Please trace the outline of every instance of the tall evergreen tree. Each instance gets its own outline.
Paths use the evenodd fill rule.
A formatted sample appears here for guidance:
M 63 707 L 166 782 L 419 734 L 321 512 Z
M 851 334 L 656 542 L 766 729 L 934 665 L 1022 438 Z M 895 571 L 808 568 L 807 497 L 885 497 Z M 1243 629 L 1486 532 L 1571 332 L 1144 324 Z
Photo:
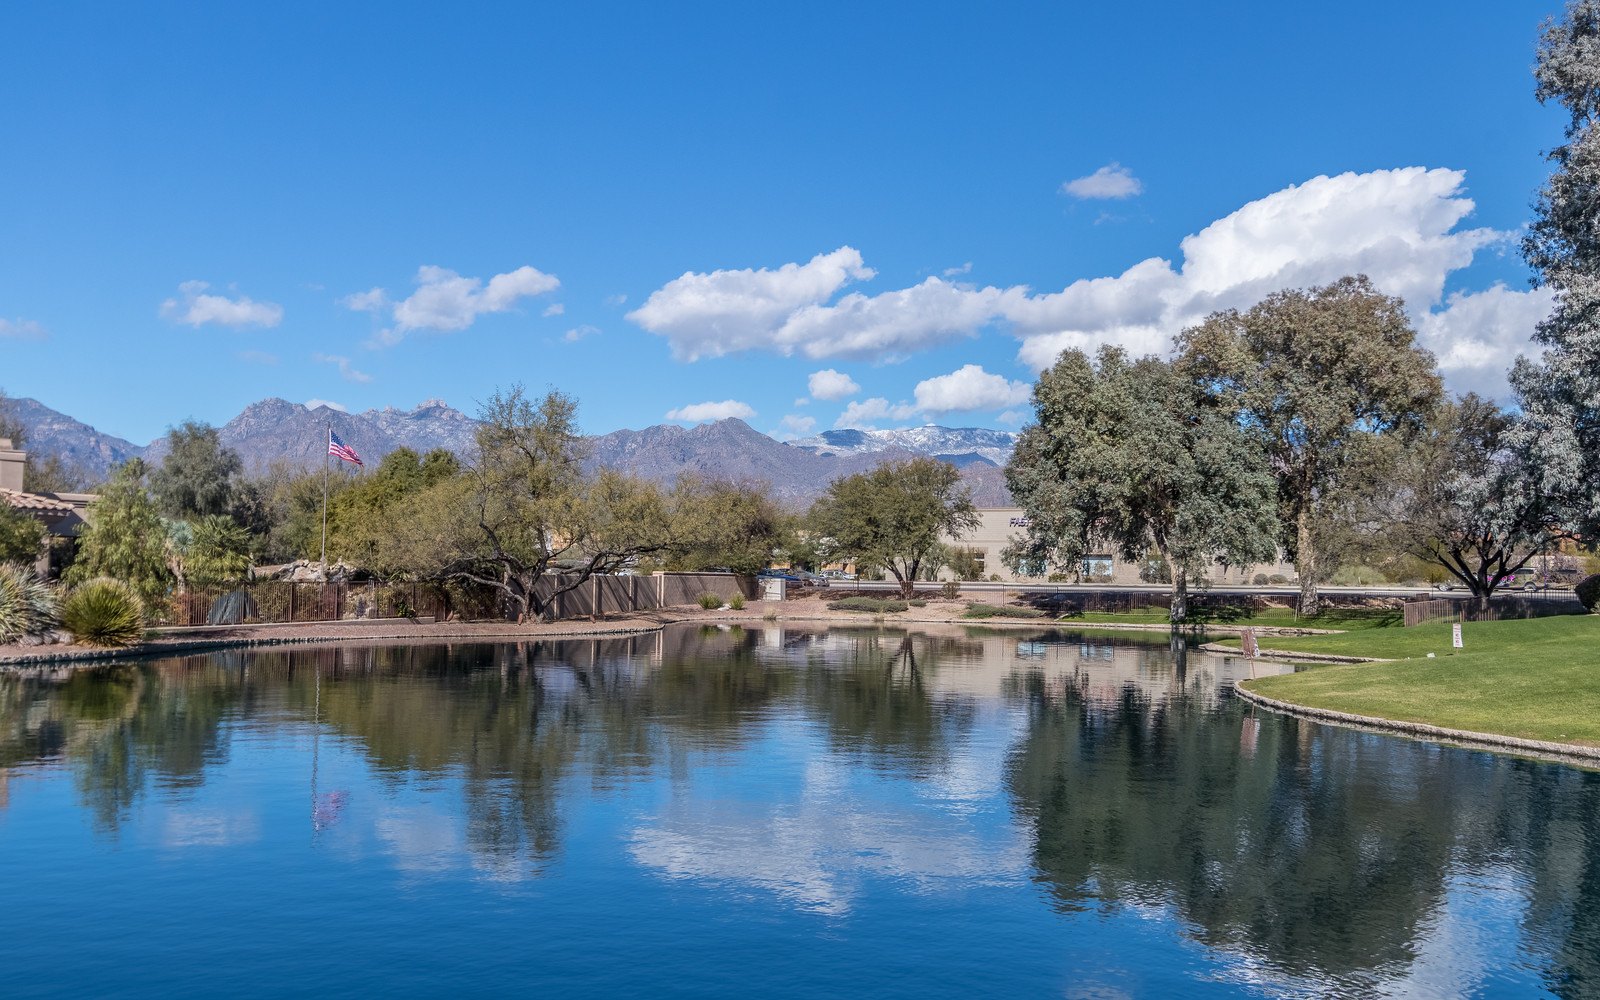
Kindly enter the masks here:
M 1545 348 L 1540 359 L 1519 359 L 1510 376 L 1525 415 L 1515 433 L 1539 454 L 1545 490 L 1565 498 L 1575 520 L 1591 535 L 1600 531 L 1600 0 L 1569 0 L 1564 21 L 1548 21 L 1543 28 L 1535 71 L 1537 100 L 1558 103 L 1569 113 L 1564 140 L 1547 154 L 1555 169 L 1535 203 L 1535 217 L 1523 242 L 1523 254 L 1536 273 L 1535 284 L 1551 288 L 1555 297 L 1554 311 L 1538 328 L 1534 339 Z

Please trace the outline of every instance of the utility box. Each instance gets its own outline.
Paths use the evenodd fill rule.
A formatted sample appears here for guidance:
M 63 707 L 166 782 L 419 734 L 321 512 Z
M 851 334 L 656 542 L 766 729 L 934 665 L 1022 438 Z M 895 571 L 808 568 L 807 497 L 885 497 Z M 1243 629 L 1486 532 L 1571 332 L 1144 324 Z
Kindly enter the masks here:
M 787 580 L 781 577 L 763 577 L 761 581 L 761 599 L 765 601 L 776 601 L 780 602 L 786 600 Z

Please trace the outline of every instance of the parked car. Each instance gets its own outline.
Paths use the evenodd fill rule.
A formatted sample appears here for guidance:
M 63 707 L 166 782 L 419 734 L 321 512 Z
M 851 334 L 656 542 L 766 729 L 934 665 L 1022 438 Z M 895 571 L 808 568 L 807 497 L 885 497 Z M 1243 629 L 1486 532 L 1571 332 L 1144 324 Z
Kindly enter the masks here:
M 843 570 L 825 570 L 821 575 L 826 579 L 852 582 L 857 580 L 857 575 Z
M 828 588 L 831 582 L 825 576 L 801 570 L 803 571 L 795 571 L 802 581 L 804 585 L 819 588 Z
M 802 577 L 791 571 L 780 569 L 764 569 L 757 574 L 757 579 L 782 579 L 793 585 L 799 586 L 805 583 Z

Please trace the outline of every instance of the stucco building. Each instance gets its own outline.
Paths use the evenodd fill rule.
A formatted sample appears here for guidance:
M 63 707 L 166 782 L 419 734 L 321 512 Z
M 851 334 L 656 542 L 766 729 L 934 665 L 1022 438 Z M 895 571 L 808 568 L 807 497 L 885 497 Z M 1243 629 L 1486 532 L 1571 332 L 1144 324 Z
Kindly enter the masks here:
M 972 549 L 980 563 L 979 579 L 997 578 L 1006 582 L 1045 582 L 1049 575 L 1021 576 L 1011 571 L 1002 557 L 1002 551 L 1027 528 L 1025 511 L 1016 507 L 978 508 L 979 526 L 958 537 L 946 537 L 945 544 Z M 1124 559 L 1115 547 L 1107 545 L 1091 551 L 1084 559 L 1077 575 L 1067 574 L 1067 582 L 1096 582 L 1112 584 L 1133 584 L 1153 582 L 1144 578 L 1145 560 Z M 1247 566 L 1224 566 L 1212 564 L 1203 575 L 1214 584 L 1250 584 L 1262 575 L 1272 582 L 1292 582 L 1295 578 L 1295 569 L 1280 558 L 1277 562 Z M 952 575 L 947 568 L 941 575 L 947 578 Z
M 51 553 L 63 544 L 70 545 L 80 534 L 85 524 L 84 514 L 89 504 L 98 499 L 97 495 L 78 493 L 30 493 L 23 490 L 27 452 L 14 447 L 10 438 L 0 438 L 0 501 L 38 520 L 45 528 L 46 540 L 35 567 L 43 576 L 51 573 Z

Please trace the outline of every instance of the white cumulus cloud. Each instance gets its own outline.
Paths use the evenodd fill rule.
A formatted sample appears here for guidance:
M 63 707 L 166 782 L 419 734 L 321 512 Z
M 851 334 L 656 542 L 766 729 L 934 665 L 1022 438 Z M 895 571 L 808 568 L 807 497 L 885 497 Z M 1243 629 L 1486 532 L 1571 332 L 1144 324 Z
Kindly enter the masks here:
M 444 267 L 425 265 L 418 269 L 413 294 L 391 305 L 386 293 L 378 288 L 346 297 L 340 301 L 348 308 L 360 311 L 390 312 L 391 325 L 380 331 L 374 339 L 376 345 L 393 345 L 413 330 L 457 331 L 470 327 L 480 315 L 509 311 L 522 299 L 548 293 L 560 287 L 559 278 L 527 265 L 487 279 L 465 276 Z
M 1031 384 L 1024 382 L 1007 380 L 1004 376 L 986 372 L 980 365 L 968 364 L 953 372 L 918 382 L 913 393 L 918 409 L 930 414 L 1000 409 L 1025 403 L 1031 396 Z
M 178 296 L 166 299 L 161 305 L 160 316 L 171 321 L 195 327 L 212 324 L 237 328 L 250 326 L 275 327 L 281 322 L 284 311 L 282 305 L 256 301 L 244 296 L 232 298 L 207 292 L 210 286 L 207 282 L 195 280 L 180 283 Z
M 553 317 L 563 315 L 565 311 L 564 304 L 557 302 L 546 307 L 542 312 L 542 316 L 547 317 Z
M 806 415 L 788 414 L 781 419 L 779 432 L 776 436 L 781 440 L 787 440 L 808 435 L 814 430 L 817 422 L 815 418 Z
M 1419 342 L 1437 356 L 1440 369 L 1450 387 L 1457 392 L 1473 392 L 1497 398 L 1506 393 L 1506 373 L 1511 359 L 1520 353 L 1530 353 L 1529 335 L 1539 323 L 1548 317 L 1554 306 L 1554 295 L 1548 288 L 1513 290 L 1498 282 L 1485 291 L 1453 294 L 1448 297 L 1442 310 L 1422 315 L 1418 324 Z
M 1456 229 L 1475 207 L 1462 192 L 1464 174 L 1448 169 L 1406 168 L 1318 177 L 1254 201 L 1181 241 L 1182 261 L 1178 266 L 1158 257 L 1142 261 L 1118 276 L 1079 280 L 1057 293 L 1008 297 L 1003 312 L 1022 343 L 1019 358 L 1037 370 L 1049 366 L 1065 348 L 1091 349 L 1103 343 L 1118 343 L 1136 352 L 1163 352 L 1173 334 L 1219 309 L 1248 307 L 1277 289 L 1325 284 L 1347 274 L 1366 273 L 1383 292 L 1403 298 L 1415 320 L 1427 315 L 1440 301 L 1448 274 L 1469 265 L 1477 251 L 1510 235 L 1489 229 Z
M 892 404 L 885 398 L 875 397 L 849 403 L 835 422 L 835 428 L 875 429 L 877 425 L 886 421 L 901 422 L 918 415 L 918 407 L 905 403 Z
M 583 324 L 566 331 L 563 338 L 566 342 L 572 343 L 601 332 L 598 327 L 588 324 Z
M 808 389 L 811 397 L 821 400 L 832 401 L 847 398 L 860 392 L 860 387 L 850 376 L 832 369 L 824 369 L 811 374 L 808 379 Z
M 789 354 L 797 345 L 783 335 L 783 327 L 800 310 L 821 305 L 851 281 L 869 280 L 876 273 L 864 266 L 860 252 L 847 246 L 826 254 L 818 254 L 805 264 L 787 263 L 776 269 L 719 270 L 708 273 L 687 272 L 652 293 L 641 307 L 627 314 L 627 318 L 650 332 L 668 337 L 675 356 L 690 361 L 757 348 L 770 348 Z
M 1143 189 L 1142 182 L 1137 179 L 1129 169 L 1115 162 L 1101 167 L 1091 174 L 1064 182 L 1061 188 L 1062 193 L 1081 199 L 1121 199 L 1140 194 Z
M 684 274 L 656 291 L 629 319 L 670 341 L 676 357 L 687 360 L 758 349 L 786 355 L 893 360 L 994 326 L 1007 330 L 1020 341 L 1018 358 L 1036 371 L 1050 366 L 1063 349 L 1117 344 L 1135 353 L 1164 353 L 1175 334 L 1216 310 L 1249 307 L 1276 290 L 1325 284 L 1349 274 L 1367 274 L 1384 293 L 1401 297 L 1428 345 L 1441 357 L 1451 388 L 1474 386 L 1504 395 L 1504 373 L 1517 353 L 1526 351 L 1540 307 L 1537 293 L 1490 290 L 1443 300 L 1449 275 L 1469 266 L 1480 250 L 1509 241 L 1511 233 L 1461 226 L 1474 210 L 1461 170 L 1412 167 L 1317 177 L 1257 199 L 1182 240 L 1175 260 L 1151 256 L 1116 275 L 1078 279 L 1056 292 L 1037 292 L 1023 285 L 979 288 L 931 277 L 911 287 L 868 295 L 845 287 L 875 274 L 850 246 L 782 267 Z M 857 413 L 873 410 L 864 400 Z
M 690 404 L 671 410 L 665 415 L 668 420 L 694 423 L 734 418 L 748 420 L 756 415 L 756 411 L 745 403 L 731 399 L 718 402 L 706 402 Z

